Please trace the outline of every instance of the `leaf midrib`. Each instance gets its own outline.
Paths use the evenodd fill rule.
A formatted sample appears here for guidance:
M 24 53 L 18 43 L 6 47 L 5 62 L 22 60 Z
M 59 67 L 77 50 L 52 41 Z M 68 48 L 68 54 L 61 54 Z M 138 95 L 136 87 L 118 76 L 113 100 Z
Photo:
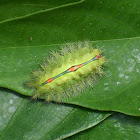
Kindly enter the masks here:
M 85 1 L 86 0 L 81 0 L 77 2 L 74 2 L 62 5 L 47 9 L 43 10 L 39 10 L 39 11 L 24 15 L 25 16 L 21 16 L 13 18 L 8 19 L 1 21 L 0 20 L 0 24 L 6 23 L 12 21 L 26 18 L 37 14 L 51 11 L 62 8 L 71 6 L 79 4 Z
M 8 47 L 5 46 L 0 48 L 1 49 L 19 49 L 27 47 L 30 48 L 37 48 L 41 47 L 54 46 L 62 46 L 66 43 L 60 44 L 62 43 L 58 44 L 48 44 L 44 45 L 46 44 L 42 45 L 38 45 L 30 46 L 29 45 L 25 46 L 15 47 L 9 46 L 11 47 L 7 46 Z M 119 38 L 115 39 L 104 40 L 100 40 L 90 41 L 89 42 L 93 43 L 96 42 L 94 43 L 101 41 L 102 43 L 102 41 L 106 42 L 115 41 L 127 40 L 136 39 L 140 39 L 140 37 L 132 37 L 130 38 L 123 38 L 117 39 Z M 78 43 L 76 42 L 70 42 L 70 43 L 74 44 L 72 43 Z

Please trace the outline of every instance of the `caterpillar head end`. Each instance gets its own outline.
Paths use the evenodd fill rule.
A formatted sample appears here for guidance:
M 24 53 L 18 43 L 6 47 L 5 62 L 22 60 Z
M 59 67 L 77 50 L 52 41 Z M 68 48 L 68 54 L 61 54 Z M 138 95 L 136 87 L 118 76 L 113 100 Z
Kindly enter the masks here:
M 95 57 L 98 59 L 100 59 L 102 56 L 102 54 L 100 54 Z

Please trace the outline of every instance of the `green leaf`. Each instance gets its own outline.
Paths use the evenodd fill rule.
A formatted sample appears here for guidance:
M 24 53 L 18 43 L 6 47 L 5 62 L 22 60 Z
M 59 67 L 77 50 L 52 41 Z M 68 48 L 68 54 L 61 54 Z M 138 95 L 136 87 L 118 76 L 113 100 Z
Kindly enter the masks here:
M 139 61 L 140 49 L 139 45 L 140 45 L 140 38 L 131 38 L 129 39 L 125 39 L 105 41 L 97 41 L 93 42 L 93 46 L 102 48 L 103 54 L 106 58 L 108 62 L 104 69 L 106 76 L 100 78 L 98 82 L 96 82 L 93 88 L 88 89 L 81 94 L 81 96 L 75 96 L 65 100 L 66 99 L 62 100 L 67 103 L 74 104 L 94 109 L 103 110 L 109 110 L 121 112 L 132 115 L 136 116 L 140 115 L 140 103 L 139 101 L 140 97 L 139 93 L 140 89 L 139 84 L 140 86 L 140 79 L 139 81 L 140 73 L 140 65 Z M 29 81 L 31 71 L 39 67 L 39 64 L 42 64 L 43 58 L 49 55 L 49 50 L 57 50 L 61 46 L 55 45 L 48 46 L 41 46 L 27 47 L 21 47 L 19 48 L 15 47 L 9 48 L 5 48 L 1 49 L 1 55 L 0 57 L 2 61 L 1 63 L 3 67 L 1 68 L 0 83 L 1 86 L 14 90 L 24 95 L 30 96 L 34 93 L 23 85 L 25 82 Z M 8 53 L 10 57 L 5 57 Z
M 45 0 L 37 1 L 30 1 L 30 2 L 25 0 L 20 2 L 16 0 L 14 0 L 11 2 L 1 1 L 0 4 L 0 9 L 1 9 L 0 13 L 1 15 L 0 20 L 0 24 L 15 20 L 24 18 L 37 14 L 50 11 L 61 8 L 73 5 L 79 4 L 84 1 L 83 0 L 79 1 L 75 0 L 69 0 L 61 1 L 57 0 L 53 1 L 43 1 Z M 8 12 L 5 12 L 5 9 L 8 9 Z
M 88 89 L 79 96 L 74 97 L 64 101 L 65 102 L 75 104 L 86 107 L 101 110 L 111 110 L 119 112 L 123 112 L 123 113 L 136 116 L 140 116 L 140 77 L 140 38 L 131 38 L 129 39 L 125 39 L 106 41 L 99 41 L 93 42 L 94 46 L 99 46 L 103 48 L 104 52 L 103 53 L 107 60 L 108 58 L 108 63 L 104 70 L 105 72 L 105 76 L 99 79 L 98 83 L 95 83 L 95 85 L 92 89 Z
M 114 65 L 119 67 L 119 65 L 123 66 L 123 57 L 130 57 L 132 49 L 139 49 L 139 45 L 133 44 L 133 38 L 127 46 L 123 46 L 127 41 L 127 40 L 120 42 L 111 39 L 139 36 L 139 18 L 140 20 L 139 12 L 140 12 L 138 0 L 130 1 L 113 1 L 113 2 L 104 0 L 102 1 L 97 0 L 97 1 L 90 0 L 82 1 L 72 1 L 68 0 L 64 2 L 57 1 L 53 2 L 39 1 L 32 2 L 25 1 L 20 3 L 15 0 L 10 2 L 1 1 L 0 4 L 2 8 L 1 15 L 2 15 L 0 25 L 0 61 L 1 59 L 0 68 L 1 66 L 0 75 L 0 86 L 12 89 L 22 94 L 31 96 L 33 94 L 30 90 L 23 88 L 23 83 L 28 81 L 31 71 L 38 68 L 39 64 L 43 64 L 43 59 L 49 54 L 49 50 L 57 49 L 59 47 L 51 44 L 63 44 L 64 42 L 83 41 L 86 39 L 91 40 L 95 40 L 110 39 L 110 44 L 103 42 L 94 42 L 95 47 L 98 43 L 100 47 L 107 48 L 105 54 L 106 58 L 111 60 L 108 67 L 106 69 L 109 73 L 112 72 L 111 78 L 101 78 L 99 82 L 91 92 L 95 94 L 87 94 L 88 98 L 84 100 L 86 95 L 84 94 L 79 99 L 75 98 L 64 102 L 72 103 L 91 108 L 105 110 L 113 110 L 132 115 L 140 115 L 139 110 L 140 106 L 139 101 L 139 82 L 138 78 L 139 74 L 139 67 L 138 62 L 135 66 L 135 73 L 134 71 L 128 75 L 126 75 L 121 79 L 117 79 L 119 74 L 115 69 L 113 70 Z M 8 12 L 3 10 L 7 9 L 10 10 L 10 6 L 15 9 Z M 127 79 L 131 80 L 128 84 L 124 84 Z M 112 63 L 111 61 L 118 61 L 117 65 Z M 121 85 L 117 87 L 114 81 L 119 84 L 120 81 Z M 108 83 L 110 88 L 104 86 L 102 85 Z M 119 56 L 118 50 L 120 51 L 122 59 Z M 104 89 L 109 89 L 109 91 L 104 92 Z M 120 46 L 125 49 L 120 50 Z M 108 52 L 113 51 L 113 54 Z M 45 46 L 49 44 L 52 46 Z M 45 4 L 45 7 L 41 6 Z M 129 44 L 132 43 L 132 46 Z
M 81 97 L 72 99 L 64 102 L 76 104 L 90 108 L 105 110 L 113 110 L 136 116 L 140 115 L 139 110 L 140 106 L 139 99 L 139 82 L 138 78 L 140 69 L 139 64 L 138 54 L 132 57 L 133 52 L 129 51 L 139 49 L 140 23 L 140 5 L 139 0 L 129 0 L 125 1 L 119 0 L 110 1 L 104 0 L 95 0 L 97 1 L 89 0 L 82 1 L 74 0 L 68 0 L 62 1 L 58 0 L 48 1 L 44 0 L 36 1 L 28 1 L 24 0 L 20 2 L 16 0 L 9 1 L 1 0 L 0 3 L 0 76 L 0 86 L 3 87 L 9 88 L 16 91 L 21 94 L 31 96 L 32 92 L 24 87 L 23 83 L 30 79 L 30 74 L 31 70 L 38 69 L 40 64 L 42 64 L 45 57 L 49 55 L 49 51 L 53 50 L 57 50 L 66 42 L 74 42 L 87 40 L 109 40 L 111 41 L 92 42 L 96 46 L 100 46 L 105 50 L 104 54 L 109 61 L 107 66 L 105 66 L 106 77 L 100 78 L 93 90 L 88 89 L 87 91 L 83 93 Z M 19 98 L 15 99 L 13 104 L 11 99 L 13 95 L 8 94 L 4 101 L 4 95 L 1 93 L 0 105 L 3 103 L 6 107 L 8 102 L 18 107 L 19 107 L 19 111 L 8 114 L 8 112 L 14 110 L 14 108 L 7 107 L 8 111 L 4 111 L 2 106 L 0 106 L 0 116 L 2 113 L 3 118 L 6 113 L 8 116 L 1 121 L 5 123 L 2 125 L 0 119 L 0 130 L 6 139 L 11 138 L 15 139 L 23 136 L 24 134 L 32 137 L 33 136 L 38 135 L 39 129 L 44 128 L 44 132 L 49 129 L 44 126 L 45 125 L 44 121 L 38 127 L 38 122 L 43 119 L 39 113 L 41 112 L 47 113 L 42 109 L 46 107 L 43 103 L 35 102 L 29 102 L 25 99 Z M 136 62 L 132 72 L 127 75 L 126 71 L 129 66 L 125 65 L 126 56 L 131 58 Z M 68 136 L 88 128 L 85 124 L 84 128 L 80 126 L 68 132 L 61 134 L 63 135 L 54 135 L 54 137 Z M 103 131 L 108 129 L 107 133 L 112 132 L 112 124 L 110 123 L 111 126 L 106 125 L 105 129 L 97 130 L 97 139 Z M 126 124 L 127 130 L 123 139 L 126 139 L 130 134 L 132 129 Z M 56 105 L 49 104 L 47 106 L 48 110 L 52 108 L 55 112 L 54 106 L 61 108 L 60 105 Z M 35 113 L 27 109 L 31 106 L 35 110 L 39 111 Z M 125 74 L 121 74 L 121 69 L 113 69 L 120 66 L 124 66 L 122 70 Z M 72 106 L 64 106 L 61 110 L 65 112 L 63 109 L 67 108 L 69 109 L 74 107 Z M 57 113 L 53 120 L 58 120 Z M 28 124 L 31 120 L 33 129 Z M 24 132 L 32 129 L 30 134 Z M 123 40 L 121 41 L 113 40 L 118 38 Z M 133 126 L 133 122 L 130 120 L 130 126 Z M 61 125 L 61 130 L 64 132 L 63 125 Z M 91 94 L 84 95 L 87 92 L 91 92 Z M 55 128 L 55 132 L 51 130 L 56 134 L 57 128 Z M 20 107 L 20 103 L 23 99 L 23 102 Z M 78 120 L 79 116 L 73 119 Z M 138 123 L 139 119 L 136 119 L 136 123 Z M 86 118 L 82 121 L 87 122 Z M 108 138 L 113 139 L 113 134 L 112 136 Z M 38 105 L 38 107 L 33 107 L 34 105 Z M 27 115 L 33 116 L 33 119 Z M 131 38 L 127 40 L 123 38 Z M 19 116 L 20 112 L 23 116 Z M 65 127 L 69 127 L 68 123 Z M 139 37 L 137 39 L 132 37 Z M 111 71 L 112 75 L 109 77 Z M 20 130 L 20 123 L 22 129 Z M 38 121 L 34 121 L 35 118 Z M 24 104 L 26 108 L 24 109 Z
M 9 47 L 13 46 L 17 47 L 26 46 L 26 47 L 31 46 L 37 46 L 49 44 L 56 44 L 60 43 L 77 41 L 81 40 L 82 41 L 87 39 L 90 40 L 96 40 L 111 39 L 131 37 L 138 36 L 140 35 L 139 31 L 139 27 L 140 15 L 139 17 L 140 9 L 140 5 L 138 0 L 130 1 L 132 0 L 125 1 L 119 0 L 111 1 L 101 0 L 103 1 L 97 0 L 95 1 L 91 0 L 79 1 L 79 3 L 75 5 L 73 0 L 72 1 L 74 3 L 66 7 L 62 7 L 58 9 L 55 8 L 49 12 L 47 6 L 45 11 L 45 9 L 41 7 L 41 10 L 44 10 L 43 13 L 38 12 L 36 8 L 39 3 L 43 5 L 49 5 L 52 9 L 53 5 L 58 6 L 62 4 L 68 4 L 72 0 L 65 0 L 65 2 L 60 2 L 59 0 L 52 2 L 48 1 L 48 2 L 42 0 L 41 2 L 35 1 L 30 1 L 31 5 L 32 4 L 36 5 L 33 7 L 26 6 L 20 9 L 17 6 L 17 10 L 11 10 L 17 12 L 12 14 L 11 15 L 11 11 L 7 12 L 5 6 L 8 5 L 13 5 L 12 9 L 16 7 L 15 4 L 16 2 L 21 8 L 23 5 L 23 3 L 28 4 L 29 2 L 24 0 L 20 5 L 18 1 L 14 0 L 15 1 L 1 2 L 0 5 L 5 8 L 1 11 L 2 18 L 0 24 L 0 47 Z M 19 16 L 22 18 L 12 19 L 16 16 L 18 16 L 17 13 L 20 13 Z M 27 19 L 26 14 L 32 14 Z M 22 17 L 20 16 L 22 12 L 25 15 Z M 30 41 L 29 37 L 33 38 L 32 42 Z M 9 22 L 10 18 L 13 21 Z M 36 13 L 35 16 L 32 11 Z M 3 21 L 8 20 L 7 23 Z M 78 2 L 77 0 L 74 2 Z M 8 16 L 9 14 L 12 16 Z M 10 8 L 7 9 L 10 10 Z
M 135 140 L 133 139 L 139 140 L 140 138 L 140 118 L 138 117 L 132 117 L 125 115 L 117 113 L 114 114 L 108 118 L 103 122 L 96 126 L 92 128 L 77 134 L 77 135 L 71 137 L 66 139 L 67 140 L 69 139 L 74 140 L 82 140 L 86 139 L 91 140 L 106 140 L 110 139 L 117 140 L 125 140 L 123 139 L 130 140 Z
M 111 115 L 112 114 L 108 112 L 94 111 L 92 110 L 79 107 L 59 104 L 45 104 L 43 100 L 43 102 L 39 101 L 32 101 L 27 98 L 22 97 L 10 92 L 4 90 L 3 92 L 1 89 L 0 96 L 0 101 L 1 99 L 0 106 L 0 139 L 4 140 L 15 139 L 25 139 L 27 140 L 32 139 L 36 140 L 41 139 L 41 140 L 60 139 L 67 137 L 84 130 L 92 127 L 104 120 L 107 117 Z

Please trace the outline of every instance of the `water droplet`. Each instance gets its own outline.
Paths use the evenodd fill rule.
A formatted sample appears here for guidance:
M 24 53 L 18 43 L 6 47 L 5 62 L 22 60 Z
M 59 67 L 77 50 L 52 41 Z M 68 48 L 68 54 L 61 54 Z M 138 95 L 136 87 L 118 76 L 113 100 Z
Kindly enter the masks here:
M 132 56 L 136 58 L 139 53 L 139 50 L 137 49 L 133 49 L 132 52 Z
M 125 79 L 128 80 L 129 78 L 129 76 L 125 76 Z
M 104 83 L 104 85 L 108 85 L 108 83 Z
M 11 98 L 9 101 L 10 104 L 13 104 L 13 100 Z
M 118 122 L 113 125 L 116 127 L 120 127 L 121 126 L 119 122 Z
M 139 53 L 136 58 L 137 62 L 140 63 L 140 53 Z
M 135 65 L 134 63 L 136 62 L 132 59 L 129 59 L 127 60 L 130 64 Z
M 132 72 L 133 71 L 133 67 L 129 67 L 128 70 L 128 72 Z
M 12 112 L 11 113 L 15 111 L 17 109 L 13 106 L 11 108 L 10 106 L 8 110 L 10 111 L 8 112 Z
M 119 82 L 117 82 L 117 86 L 118 86 L 122 83 Z
M 131 76 L 130 78 L 127 74 L 124 78 L 126 83 L 129 83 L 131 80 Z
M 104 90 L 107 90 L 105 91 L 109 90 L 109 87 L 105 87 Z
M 126 65 L 128 68 L 127 67 L 126 72 L 130 73 L 131 72 L 132 72 L 135 66 L 136 62 L 135 63 L 134 59 L 127 59 L 126 64 Z
M 135 72 L 140 73 L 140 69 L 137 65 L 136 70 L 137 71 Z
M 125 74 L 121 73 L 119 75 L 120 78 L 124 77 L 124 75 Z
M 9 105 L 6 103 L 4 103 L 3 106 L 5 108 Z
M 122 67 L 117 67 L 118 71 L 123 71 Z

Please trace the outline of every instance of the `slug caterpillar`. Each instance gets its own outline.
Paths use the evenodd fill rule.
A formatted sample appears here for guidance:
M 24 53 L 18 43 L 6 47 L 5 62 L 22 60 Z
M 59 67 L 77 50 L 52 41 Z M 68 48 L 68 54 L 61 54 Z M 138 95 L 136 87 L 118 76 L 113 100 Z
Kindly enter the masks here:
M 37 71 L 33 71 L 32 75 L 33 79 L 29 82 L 26 84 L 30 87 L 35 89 L 35 93 L 33 97 L 34 98 L 42 98 L 48 100 L 46 101 L 51 101 L 55 100 L 60 101 L 64 98 L 68 98 L 74 95 L 78 97 L 78 93 L 83 90 L 87 87 L 92 86 L 99 75 L 102 75 L 103 72 L 102 67 L 103 63 L 104 65 L 105 59 L 103 55 L 102 57 L 102 51 L 98 49 L 93 48 L 91 44 L 90 43 L 86 41 L 86 42 L 74 44 L 66 44 L 60 51 L 56 52 L 52 52 L 49 58 L 47 58 L 47 62 L 42 65 L 41 64 L 41 69 Z

